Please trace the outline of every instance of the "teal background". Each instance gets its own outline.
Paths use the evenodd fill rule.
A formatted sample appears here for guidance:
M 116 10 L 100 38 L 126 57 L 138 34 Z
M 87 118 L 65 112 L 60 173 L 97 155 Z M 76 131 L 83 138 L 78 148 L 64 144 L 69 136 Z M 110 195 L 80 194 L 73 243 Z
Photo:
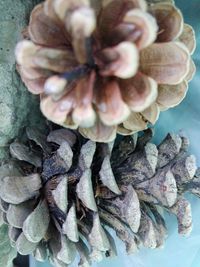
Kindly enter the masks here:
M 166 218 L 169 232 L 169 236 L 163 249 L 152 250 L 148 249 L 143 249 L 135 255 L 127 256 L 124 249 L 124 245 L 120 241 L 116 239 L 119 254 L 118 258 L 111 260 L 106 260 L 98 264 L 94 264 L 93 267 L 200 267 L 200 200 L 195 197 L 189 196 L 188 197 L 192 203 L 193 221 L 193 233 L 188 237 L 180 237 L 177 233 L 177 224 L 175 218 L 172 216 L 167 215 Z M 155 136 L 154 141 L 157 143 L 161 141 L 168 132 L 175 132 L 184 134 L 190 138 L 191 142 L 190 152 L 196 155 L 198 163 L 200 167 L 200 0 L 177 0 L 176 3 L 182 11 L 185 17 L 185 21 L 193 26 L 196 32 L 197 38 L 197 47 L 194 58 L 197 68 L 196 76 L 190 84 L 189 91 L 185 100 L 177 107 L 161 114 L 160 118 L 155 128 Z M 47 263 L 40 263 L 36 262 L 31 258 L 31 267 L 48 267 L 51 265 Z M 73 266 L 73 267 L 77 266 L 77 262 L 71 266 Z

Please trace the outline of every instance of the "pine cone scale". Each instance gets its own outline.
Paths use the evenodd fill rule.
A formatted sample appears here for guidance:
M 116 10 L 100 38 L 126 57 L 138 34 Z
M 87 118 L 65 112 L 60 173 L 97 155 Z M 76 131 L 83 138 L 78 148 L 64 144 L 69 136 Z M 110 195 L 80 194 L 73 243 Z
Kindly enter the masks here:
M 3 189 L 0 193 L 1 202 L 0 209 L 1 223 L 7 224 L 9 228 L 9 237 L 13 247 L 22 255 L 33 253 L 36 258 L 42 261 L 48 257 L 55 266 L 66 266 L 73 262 L 76 251 L 81 255 L 79 266 L 89 265 L 90 263 L 116 254 L 116 249 L 112 238 L 107 230 L 107 226 L 113 229 L 126 246 L 127 253 L 134 253 L 140 245 L 150 248 L 156 248 L 162 246 L 165 240 L 167 232 L 165 222 L 160 209 L 166 210 L 177 217 L 179 234 L 188 234 L 192 227 L 192 220 L 190 203 L 184 197 L 184 192 L 189 191 L 195 194 L 199 195 L 199 176 L 193 156 L 187 156 L 188 142 L 185 138 L 169 134 L 159 147 L 149 143 L 152 133 L 147 130 L 147 135 L 137 138 L 124 137 L 118 144 L 96 144 L 78 135 L 77 138 L 67 130 L 69 141 L 67 146 L 67 135 L 63 134 L 63 129 L 54 131 L 47 137 L 41 139 L 41 135 L 35 131 L 29 129 L 26 143 L 25 145 L 42 156 L 42 167 L 37 167 L 29 162 L 29 158 L 19 156 L 12 167 L 12 160 L 9 168 L 5 165 L 1 167 L 1 175 L 0 184 Z M 57 168 L 54 173 L 55 166 L 59 157 L 65 165 L 65 170 Z M 48 159 L 52 159 L 48 169 L 49 174 L 44 176 L 44 167 Z M 21 192 L 25 189 L 25 195 L 19 193 L 15 194 L 16 188 Z M 8 187 L 4 184 L 6 179 L 12 184 Z M 114 193 L 115 185 L 119 189 Z M 112 180 L 107 183 L 106 178 Z
M 159 28 L 159 32 L 158 37 L 156 41 L 159 42 L 166 42 L 179 38 L 183 30 L 183 24 L 184 24 L 182 15 L 180 11 L 172 5 L 169 3 L 158 3 L 160 4 L 150 6 L 150 13 L 154 15 L 156 18 Z M 164 31 L 162 30 L 165 29 Z
M 19 65 L 18 69 L 24 82 L 30 91 L 36 94 L 41 94 L 41 110 L 48 119 L 67 128 L 79 129 L 80 133 L 94 141 L 107 142 L 114 140 L 116 133 L 128 135 L 147 128 L 148 122 L 154 124 L 158 118 L 160 111 L 174 106 L 180 103 L 186 94 L 188 81 L 192 78 L 195 69 L 190 57 L 195 47 L 195 40 L 193 31 L 190 26 L 185 26 L 180 12 L 171 1 L 164 3 L 156 3 L 160 1 L 104 1 L 100 3 L 96 1 L 71 1 L 67 3 L 57 0 L 51 1 L 47 0 L 36 6 L 32 13 L 28 28 L 29 40 L 25 40 L 18 44 L 16 51 L 16 57 Z M 169 88 L 170 97 L 165 97 L 161 88 L 167 84 Z M 183 93 L 179 93 L 182 87 Z M 172 90 L 171 86 L 176 89 Z

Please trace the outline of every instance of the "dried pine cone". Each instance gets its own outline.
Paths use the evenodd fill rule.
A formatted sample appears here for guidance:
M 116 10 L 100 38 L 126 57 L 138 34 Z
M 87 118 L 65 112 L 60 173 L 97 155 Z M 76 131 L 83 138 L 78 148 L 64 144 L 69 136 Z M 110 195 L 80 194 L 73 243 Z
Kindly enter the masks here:
M 148 123 L 155 123 L 161 111 L 179 104 L 185 96 L 188 82 L 193 76 L 195 69 L 194 64 L 190 57 L 195 48 L 195 39 L 193 29 L 188 25 L 184 24 L 181 13 L 170 0 L 163 2 L 156 0 L 104 0 L 100 1 L 94 0 L 46 0 L 43 4 L 38 4 L 32 12 L 28 29 L 24 34 L 27 40 L 20 42 L 16 49 L 16 56 L 20 73 L 23 81 L 32 93 L 41 95 L 41 109 L 44 115 L 50 120 L 65 127 L 74 129 L 78 128 L 82 135 L 94 141 L 107 142 L 112 141 L 117 133 L 128 135 L 147 128 Z
M 166 210 L 177 216 L 179 233 L 184 234 L 190 233 L 192 226 L 192 220 L 190 204 L 182 195 L 186 190 L 200 196 L 200 178 L 199 171 L 196 172 L 195 157 L 187 155 L 188 141 L 180 136 L 169 134 L 163 142 L 157 147 L 149 141 L 152 132 L 148 131 L 138 139 L 136 135 L 124 138 L 117 144 L 94 143 L 69 130 L 63 129 L 51 131 L 47 138 L 33 129 L 27 129 L 28 140 L 26 144 L 15 142 L 9 147 L 13 159 L 8 163 L 2 166 L 0 174 L 1 222 L 9 225 L 9 237 L 13 246 L 22 255 L 33 253 L 36 259 L 42 261 L 48 258 L 56 266 L 66 266 L 74 261 L 77 251 L 80 257 L 79 266 L 90 266 L 91 261 L 100 261 L 104 256 L 109 257 L 117 254 L 114 240 L 107 227 L 114 229 L 118 237 L 125 243 L 127 253 L 134 253 L 140 245 L 150 248 L 156 248 L 163 245 L 167 232 L 162 210 Z

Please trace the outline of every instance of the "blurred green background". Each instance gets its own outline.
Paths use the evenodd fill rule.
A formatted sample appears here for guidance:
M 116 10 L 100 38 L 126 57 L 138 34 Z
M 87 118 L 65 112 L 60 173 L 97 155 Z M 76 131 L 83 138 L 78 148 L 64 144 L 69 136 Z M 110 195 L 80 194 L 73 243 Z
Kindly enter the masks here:
M 98 264 L 94 264 L 93 267 L 161 267 L 200 267 L 200 200 L 194 197 L 188 196 L 192 202 L 193 220 L 194 222 L 193 231 L 190 237 L 180 237 L 177 233 L 177 224 L 175 218 L 167 215 L 167 224 L 169 231 L 169 235 L 164 248 L 155 250 L 142 249 L 137 255 L 127 256 L 123 245 L 120 241 L 116 239 L 118 247 L 119 257 L 113 260 L 106 260 Z M 157 143 L 161 141 L 168 132 L 176 132 L 185 134 L 191 141 L 191 152 L 196 155 L 200 167 L 200 0 L 176 0 L 176 4 L 182 11 L 185 17 L 185 21 L 193 26 L 196 32 L 197 40 L 197 48 L 194 57 L 193 55 L 197 68 L 197 72 L 195 77 L 189 86 L 189 91 L 185 100 L 177 107 L 161 114 L 160 118 L 155 128 L 155 137 L 154 141 Z M 49 267 L 50 263 L 40 263 L 31 258 L 30 261 L 30 267 Z M 73 267 L 78 266 L 76 262 L 73 266 Z

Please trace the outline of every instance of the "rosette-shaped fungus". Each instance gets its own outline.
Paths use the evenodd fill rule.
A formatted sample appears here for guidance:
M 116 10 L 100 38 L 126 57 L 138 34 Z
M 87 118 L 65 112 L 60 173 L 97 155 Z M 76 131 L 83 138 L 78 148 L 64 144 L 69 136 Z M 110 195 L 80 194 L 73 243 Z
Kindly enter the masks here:
M 148 141 L 151 136 L 148 132 L 137 139 L 136 135 L 123 138 L 118 144 L 96 143 L 85 139 L 78 134 L 66 129 L 51 131 L 47 138 L 33 129 L 27 129 L 28 138 L 26 143 L 13 142 L 10 147 L 12 157 L 11 162 L 0 167 L 0 224 L 7 224 L 9 229 L 8 233 L 12 246 L 22 255 L 33 254 L 37 259 L 42 261 L 48 258 L 54 266 L 66 267 L 74 260 L 77 252 L 80 258 L 79 266 L 90 266 L 91 262 L 116 255 L 116 249 L 114 240 L 108 228 L 113 229 L 117 235 L 125 244 L 127 253 L 133 253 L 141 246 L 156 248 L 163 245 L 167 232 L 163 215 L 163 209 L 177 216 L 179 233 L 184 234 L 190 233 L 192 226 L 192 219 L 190 203 L 184 198 L 183 194 L 186 190 L 200 196 L 200 178 L 199 171 L 196 172 L 195 157 L 187 155 L 188 141 L 184 138 L 171 134 L 157 147 Z
M 19 71 L 23 80 L 27 87 L 32 93 L 41 95 L 41 110 L 46 117 L 55 123 L 71 129 L 79 129 L 82 135 L 94 141 L 107 142 L 114 140 L 116 133 L 128 135 L 147 128 L 148 123 L 155 124 L 160 112 L 180 103 L 185 96 L 187 89 L 187 84 L 194 72 L 195 68 L 190 56 L 194 52 L 195 42 L 193 29 L 188 25 L 184 24 L 182 14 L 171 1 L 164 1 L 126 0 L 104 0 L 100 1 L 94 0 L 47 0 L 35 7 L 31 14 L 29 26 L 24 32 L 25 39 L 18 44 L 16 50 L 16 55 Z

